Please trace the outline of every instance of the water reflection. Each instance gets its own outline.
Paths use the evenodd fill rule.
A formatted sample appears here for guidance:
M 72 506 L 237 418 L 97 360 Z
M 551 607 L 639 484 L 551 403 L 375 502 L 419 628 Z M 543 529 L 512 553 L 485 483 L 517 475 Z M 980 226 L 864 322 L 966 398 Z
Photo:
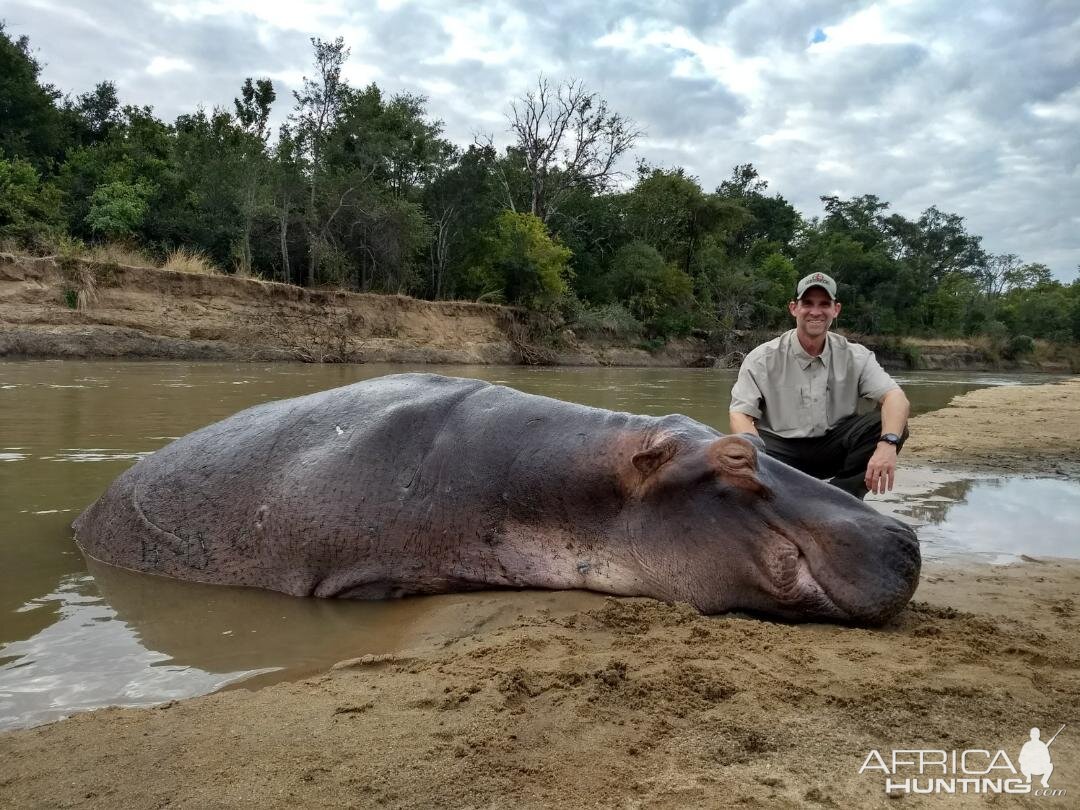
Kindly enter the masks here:
M 269 591 L 183 582 L 119 569 L 88 560 L 89 575 L 66 577 L 54 591 L 23 606 L 19 612 L 41 612 L 48 625 L 30 638 L 0 646 L 0 729 L 31 726 L 104 706 L 144 706 L 215 691 L 232 684 L 259 685 L 322 671 L 343 658 L 441 646 L 458 638 L 512 622 L 520 615 L 545 610 L 567 614 L 600 606 L 603 595 L 580 592 L 484 592 L 375 602 L 296 598 Z
M 936 487 L 927 494 L 909 501 L 905 507 L 897 511 L 901 514 L 915 519 L 915 525 L 938 524 L 942 522 L 950 508 L 963 501 L 978 481 L 971 479 L 962 479 L 945 483 Z M 992 481 L 993 485 L 998 481 Z
M 925 556 L 930 558 L 961 554 L 979 554 L 996 562 L 1014 560 L 1022 556 L 1080 557 L 1080 483 L 1058 479 L 1007 478 L 1003 479 L 961 480 L 949 482 L 910 502 L 897 510 L 901 516 L 908 516 L 926 524 L 918 529 Z
M 395 603 L 336 600 L 299 599 L 267 590 L 198 584 L 138 573 L 87 560 L 87 565 L 103 597 L 145 647 L 165 653 L 177 663 L 217 672 L 235 669 L 253 670 L 280 667 L 284 661 L 300 669 L 324 661 L 327 645 L 342 650 L 360 649 L 368 653 L 378 646 L 388 649 L 398 646 L 407 625 L 407 611 L 395 611 Z
M 170 656 L 141 644 L 126 622 L 118 619 L 118 612 L 98 595 L 91 576 L 65 577 L 56 590 L 23 607 L 23 611 L 46 611 L 54 620 L 35 636 L 0 647 L 0 728 L 34 725 L 59 719 L 73 713 L 109 705 L 142 706 L 151 705 L 175 698 L 215 691 L 230 682 L 254 674 L 250 671 L 209 673 L 192 667 L 170 664 Z

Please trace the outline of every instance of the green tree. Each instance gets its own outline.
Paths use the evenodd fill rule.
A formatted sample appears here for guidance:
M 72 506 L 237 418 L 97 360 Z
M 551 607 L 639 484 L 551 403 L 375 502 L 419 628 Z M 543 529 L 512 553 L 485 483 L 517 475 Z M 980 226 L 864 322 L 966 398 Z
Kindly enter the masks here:
M 425 292 L 432 298 L 463 296 L 474 298 L 484 292 L 477 276 L 468 271 L 480 264 L 485 250 L 485 237 L 495 218 L 502 209 L 494 167 L 497 157 L 493 148 L 474 145 L 461 154 L 456 162 L 437 171 L 424 191 L 424 207 L 432 229 L 432 240 L 429 246 L 428 267 Z
M 269 178 L 276 238 L 277 270 L 273 275 L 288 283 L 302 283 L 302 278 L 294 278 L 291 254 L 300 249 L 290 241 L 290 225 L 301 216 L 300 204 L 303 200 L 304 183 L 302 162 L 299 145 L 294 132 L 287 123 L 280 127 L 276 145 L 272 148 Z
M 43 181 L 30 163 L 24 159 L 5 160 L 0 158 L 0 240 L 11 240 L 21 247 L 33 250 L 46 248 L 51 240 L 62 230 L 62 222 L 59 191 L 52 185 Z
M 988 319 L 986 309 L 981 305 L 978 281 L 974 278 L 961 274 L 953 274 L 946 277 L 928 297 L 927 308 L 936 334 L 943 336 L 959 336 L 963 334 L 978 331 L 979 324 Z
M 737 204 L 749 214 L 738 226 L 731 235 L 732 248 L 737 255 L 747 255 L 756 243 L 763 241 L 775 245 L 777 250 L 789 256 L 793 254 L 795 238 L 802 224 L 802 218 L 793 206 L 778 194 L 766 197 L 767 182 L 762 179 L 752 164 L 742 164 L 735 167 L 730 178 L 722 182 L 716 193 L 719 198 Z
M 248 76 L 243 84 L 240 97 L 234 99 L 235 119 L 243 133 L 240 143 L 241 178 L 240 211 L 240 238 L 235 250 L 238 266 L 241 272 L 251 272 L 254 264 L 252 244 L 252 232 L 256 218 L 260 212 L 269 210 L 270 184 L 266 181 L 270 171 L 270 158 L 267 149 L 269 115 L 276 96 L 272 82 L 268 79 L 259 79 L 255 82 Z
M 104 81 L 97 84 L 93 91 L 79 95 L 74 104 L 66 99 L 63 109 L 70 131 L 70 139 L 74 145 L 89 146 L 107 140 L 115 128 L 123 125 L 123 115 L 115 84 L 109 81 Z
M 641 163 L 638 167 L 638 181 L 624 199 L 625 227 L 629 237 L 652 246 L 669 262 L 690 274 L 696 266 L 695 257 L 703 242 L 709 238 L 727 243 L 729 237 L 749 220 L 750 214 L 740 205 L 704 193 L 695 178 L 687 175 L 682 168 L 664 170 Z
M 1007 325 L 1011 335 L 1028 335 L 1038 338 L 1058 340 L 1067 340 L 1072 333 L 1072 309 L 1073 303 L 1068 287 L 1040 272 L 1045 266 L 1035 265 L 1034 273 L 1042 279 L 1034 285 L 1019 285 L 1010 290 L 998 303 L 997 312 L 999 319 Z
M 1012 290 L 1023 289 L 1031 289 L 1039 287 L 1050 288 L 1055 285 L 1050 268 L 1040 263 L 1029 263 L 1006 272 L 1004 280 L 1008 289 Z
M 402 198 L 416 199 L 421 191 L 441 171 L 449 165 L 456 151 L 453 145 L 441 137 L 443 123 L 427 119 L 426 99 L 422 96 L 405 93 L 387 99 L 374 83 L 363 90 L 349 95 L 342 104 L 340 122 L 333 132 L 333 154 L 335 159 L 353 169 L 361 169 L 370 174 L 375 184 Z
M 179 116 L 176 120 L 170 140 L 169 162 L 177 193 L 158 200 L 159 219 L 167 214 L 170 227 L 157 235 L 165 250 L 181 245 L 196 246 L 210 256 L 217 265 L 227 267 L 235 264 L 245 271 L 251 270 L 250 260 L 245 264 L 245 234 L 255 210 L 247 210 L 248 195 L 258 195 L 249 185 L 258 180 L 250 176 L 250 162 L 258 159 L 256 152 L 259 146 L 228 112 L 218 109 L 209 114 L 203 110 Z
M 314 79 L 305 77 L 301 91 L 294 91 L 295 106 L 291 118 L 298 156 L 304 161 L 307 191 L 303 212 L 308 254 L 306 284 L 314 285 L 321 249 L 326 246 L 325 233 L 328 225 L 327 218 L 333 219 L 344 205 L 351 190 L 347 188 L 332 199 L 341 189 L 329 190 L 325 165 L 325 152 L 332 133 L 337 125 L 341 111 L 351 91 L 341 75 L 343 66 L 350 53 L 339 36 L 331 43 L 312 37 L 316 75 Z
M 24 35 L 13 41 L 4 30 L 4 24 L 0 21 L 0 156 L 17 157 L 28 161 L 39 171 L 49 171 L 62 156 L 65 145 L 63 122 L 56 103 L 61 94 L 53 86 L 39 82 L 41 66 L 33 55 L 28 38 Z
M 689 275 L 666 261 L 656 249 L 640 241 L 630 243 L 619 250 L 613 258 L 608 280 L 613 298 L 625 303 L 635 318 L 644 323 L 650 334 L 664 336 L 687 333 L 692 323 L 693 283 Z
M 568 289 L 570 251 L 551 237 L 540 218 L 530 214 L 502 211 L 494 221 L 486 240 L 485 251 L 478 269 L 488 297 L 499 297 L 511 304 L 520 304 L 533 308 L 551 307 Z
M 91 196 L 89 211 L 86 218 L 87 223 L 93 232 L 103 234 L 111 239 L 126 239 L 133 236 L 144 221 L 147 211 L 147 200 L 153 193 L 153 187 L 142 181 L 131 183 L 120 181 L 114 181 L 97 187 Z
M 159 253 L 165 245 L 181 244 L 183 231 L 175 210 L 183 205 L 182 178 L 173 165 L 173 134 L 172 129 L 157 119 L 149 107 L 125 106 L 119 124 L 111 129 L 108 138 L 90 146 L 73 148 L 68 152 L 57 179 L 57 184 L 64 193 L 64 212 L 69 232 L 79 238 L 90 240 L 101 237 L 105 232 L 92 228 L 89 218 L 93 195 L 99 187 L 113 183 L 152 188 L 136 237 L 143 245 Z
M 622 195 L 594 194 L 588 188 L 581 188 L 568 195 L 558 212 L 550 218 L 549 226 L 560 241 L 572 251 L 571 265 L 573 270 L 572 284 L 573 292 L 581 301 L 596 304 L 605 303 L 610 297 L 606 285 L 606 272 L 614 254 L 627 240 Z
M 1069 329 L 1068 334 L 1074 342 L 1080 342 L 1080 277 L 1072 282 L 1068 289 L 1068 296 L 1071 300 L 1069 307 Z
M 765 309 L 762 319 L 768 325 L 786 324 L 790 321 L 785 304 L 793 298 L 798 276 L 793 262 L 780 252 L 772 252 L 763 259 L 753 275 L 757 282 L 757 299 Z

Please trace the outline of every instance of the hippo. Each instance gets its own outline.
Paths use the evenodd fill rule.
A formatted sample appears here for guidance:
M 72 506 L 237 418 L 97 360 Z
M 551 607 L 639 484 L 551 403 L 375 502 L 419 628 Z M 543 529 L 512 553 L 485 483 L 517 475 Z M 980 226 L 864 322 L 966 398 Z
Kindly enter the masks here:
M 185 580 L 270 589 L 298 596 L 373 599 L 496 588 L 578 589 L 688 603 L 706 615 L 737 610 L 789 620 L 827 620 L 853 624 L 880 625 L 901 610 L 915 591 L 920 567 L 919 541 L 911 528 L 838 489 L 767 456 L 757 436 L 725 434 L 683 415 L 651 417 L 578 405 L 476 380 L 425 374 L 399 374 L 253 407 L 181 438 L 132 465 L 72 525 L 84 554 L 106 564 Z

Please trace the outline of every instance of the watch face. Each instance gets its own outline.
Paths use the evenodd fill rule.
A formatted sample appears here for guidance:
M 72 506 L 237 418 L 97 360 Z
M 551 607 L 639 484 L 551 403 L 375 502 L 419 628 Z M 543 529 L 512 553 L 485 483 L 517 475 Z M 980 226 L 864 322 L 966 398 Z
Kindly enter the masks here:
M 894 445 L 899 443 L 899 437 L 895 434 L 887 433 L 889 434 L 884 434 L 880 437 L 880 441 L 885 441 L 889 443 Z

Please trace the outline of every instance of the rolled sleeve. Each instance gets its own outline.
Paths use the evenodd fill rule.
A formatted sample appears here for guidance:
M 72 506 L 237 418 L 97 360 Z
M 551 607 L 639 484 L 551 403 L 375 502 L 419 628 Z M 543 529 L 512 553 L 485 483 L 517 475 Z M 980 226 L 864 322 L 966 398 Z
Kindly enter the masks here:
M 762 413 L 760 406 L 762 398 L 762 394 L 759 387 L 754 379 L 748 363 L 744 362 L 740 369 L 738 377 L 732 389 L 729 410 L 745 414 L 757 419 L 761 419 Z
M 883 396 L 893 389 L 897 389 L 900 387 L 887 372 L 881 367 L 873 353 L 869 353 L 859 378 L 859 396 L 879 402 Z

